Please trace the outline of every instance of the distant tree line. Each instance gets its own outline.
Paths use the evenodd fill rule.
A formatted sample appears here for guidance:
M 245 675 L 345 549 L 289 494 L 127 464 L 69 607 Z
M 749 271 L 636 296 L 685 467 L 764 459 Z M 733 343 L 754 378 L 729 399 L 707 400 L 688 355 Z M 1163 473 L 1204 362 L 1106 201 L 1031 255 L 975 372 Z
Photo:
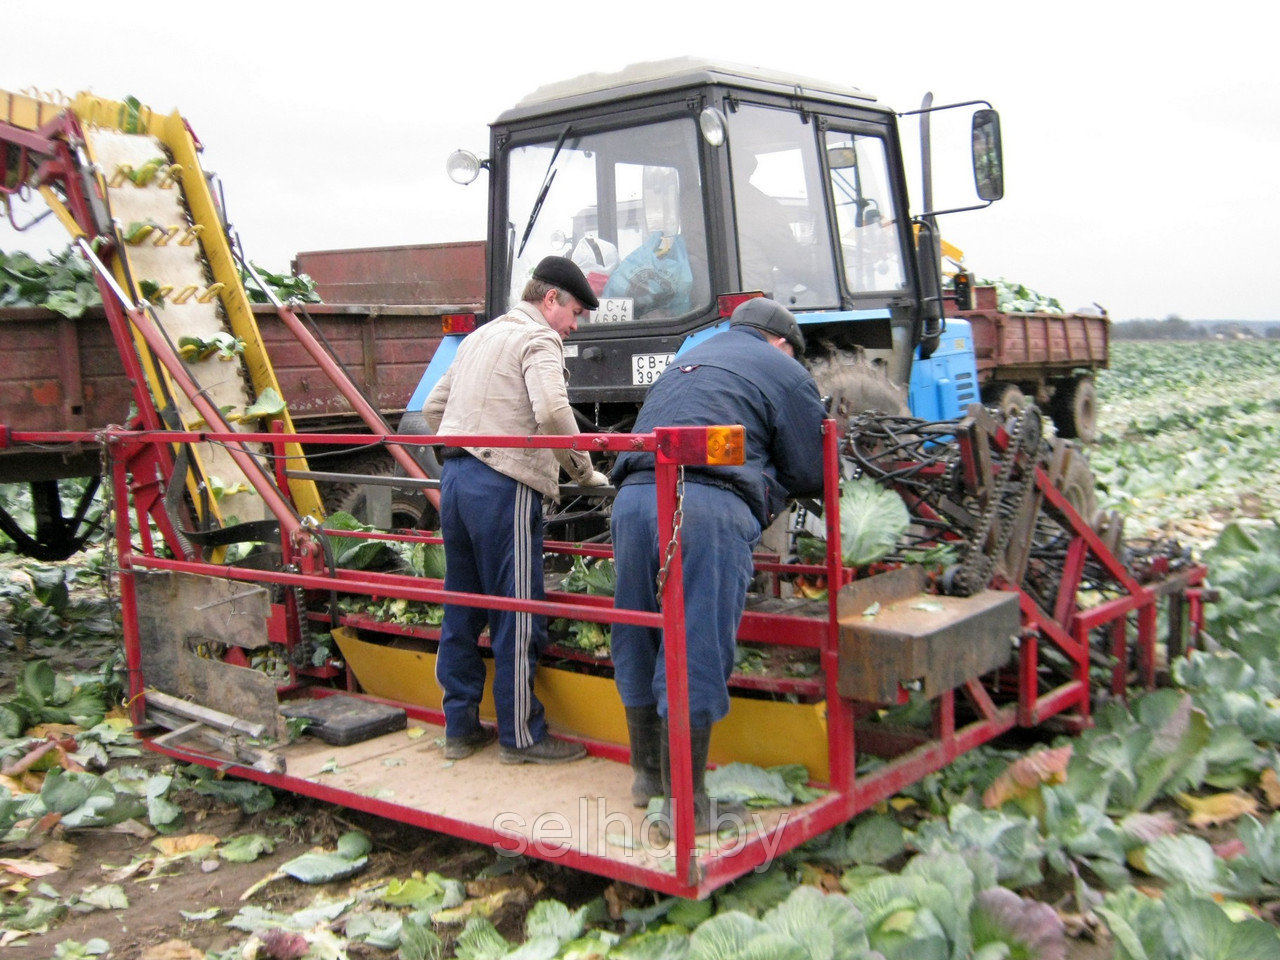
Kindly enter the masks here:
M 1192 322 L 1175 315 L 1171 315 L 1162 320 L 1144 319 L 1123 321 L 1112 324 L 1112 334 L 1116 339 L 1139 340 L 1157 340 L 1244 339 L 1263 337 L 1270 339 L 1280 339 L 1280 325 L 1274 325 L 1263 329 L 1256 325 L 1227 322 L 1214 323 Z

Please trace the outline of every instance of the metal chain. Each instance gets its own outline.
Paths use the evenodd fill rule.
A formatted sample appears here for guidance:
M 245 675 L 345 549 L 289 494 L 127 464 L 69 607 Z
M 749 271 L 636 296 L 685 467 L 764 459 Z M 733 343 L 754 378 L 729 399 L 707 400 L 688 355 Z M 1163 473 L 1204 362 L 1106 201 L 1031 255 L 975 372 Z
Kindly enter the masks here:
M 683 464 L 678 467 L 678 476 L 676 490 L 676 503 L 673 519 L 673 528 L 672 535 L 666 547 L 662 565 L 656 577 L 656 599 L 660 610 L 664 601 L 664 590 L 669 573 L 670 565 L 675 555 L 683 522 L 683 501 L 685 489 L 685 468 Z
M 1041 431 L 1039 412 L 1033 409 L 1019 417 L 1013 429 L 1009 430 L 1010 443 L 1003 455 L 1003 474 L 974 534 L 970 537 L 967 555 L 952 574 L 950 592 L 959 596 L 970 596 L 986 588 L 1008 546 L 1014 528 L 1018 510 L 1033 486 Z M 1021 471 L 1017 479 L 1012 476 L 1016 467 Z

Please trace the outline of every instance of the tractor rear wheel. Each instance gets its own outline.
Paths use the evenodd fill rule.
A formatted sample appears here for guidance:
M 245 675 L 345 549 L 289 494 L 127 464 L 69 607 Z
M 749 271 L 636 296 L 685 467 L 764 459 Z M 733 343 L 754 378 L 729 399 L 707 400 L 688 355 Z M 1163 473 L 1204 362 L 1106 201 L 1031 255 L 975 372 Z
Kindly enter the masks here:
M 391 529 L 436 529 L 439 524 L 437 512 L 421 491 L 405 487 L 391 487 Z M 340 511 L 350 513 L 363 523 L 370 523 L 371 509 L 368 486 L 353 482 L 329 485 L 324 496 L 324 505 L 328 514 Z M 378 477 L 395 476 L 396 464 L 390 457 L 374 457 L 343 464 L 340 472 Z
M 906 390 L 889 379 L 883 368 L 850 351 L 834 350 L 812 361 L 808 365 L 822 396 L 830 398 L 830 415 L 840 421 L 873 411 L 890 416 L 910 416 L 910 410 Z

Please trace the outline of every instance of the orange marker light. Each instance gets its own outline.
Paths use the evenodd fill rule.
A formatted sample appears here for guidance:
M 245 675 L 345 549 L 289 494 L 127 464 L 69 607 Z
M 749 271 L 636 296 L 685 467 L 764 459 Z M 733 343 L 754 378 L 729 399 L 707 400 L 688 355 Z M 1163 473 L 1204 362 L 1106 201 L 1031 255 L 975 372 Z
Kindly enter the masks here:
M 662 462 L 692 465 L 742 465 L 745 459 L 745 428 L 741 425 L 717 425 L 702 427 L 680 427 L 658 428 L 654 431 L 658 440 L 657 455 Z
M 731 426 L 714 426 L 706 428 L 706 449 L 707 463 L 713 465 L 743 465 L 745 457 L 745 436 L 744 427 L 740 425 Z

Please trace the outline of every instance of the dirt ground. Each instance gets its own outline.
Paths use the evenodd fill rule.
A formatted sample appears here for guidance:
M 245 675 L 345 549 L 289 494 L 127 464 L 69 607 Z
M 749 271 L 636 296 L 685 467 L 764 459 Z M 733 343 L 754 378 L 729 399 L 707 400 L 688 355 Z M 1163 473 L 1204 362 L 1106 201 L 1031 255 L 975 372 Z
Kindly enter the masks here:
M 236 808 L 187 794 L 181 804 L 188 812 L 183 833 L 207 833 L 223 838 L 245 833 L 261 833 L 277 840 L 274 851 L 251 863 L 182 859 L 162 876 L 140 876 L 119 881 L 128 899 L 128 908 L 69 914 L 48 931 L 7 945 L 0 952 L 8 960 L 41 960 L 54 956 L 57 945 L 70 939 L 82 944 L 99 937 L 110 945 L 110 960 L 197 960 L 208 951 L 220 951 L 245 943 L 248 933 L 224 925 L 249 903 L 287 915 L 310 905 L 317 896 L 337 898 L 388 879 L 408 879 L 415 871 L 468 881 L 499 859 L 491 848 L 302 798 L 283 797 L 271 810 L 246 816 Z M 112 871 L 155 853 L 150 839 L 105 829 L 63 833 L 59 838 L 75 848 L 68 867 L 41 879 L 65 897 L 109 882 Z M 530 863 L 494 882 L 516 890 L 499 915 L 489 917 L 509 941 L 521 939 L 525 913 L 538 898 L 553 897 L 574 907 L 602 894 L 608 882 L 548 864 Z M 283 863 L 317 846 L 332 849 L 337 837 L 353 829 L 363 831 L 374 844 L 367 867 L 353 878 L 324 885 L 306 885 L 287 876 L 269 880 Z M 346 952 L 350 958 L 386 957 L 395 955 L 353 941 Z M 437 927 L 436 932 L 447 944 L 462 930 L 461 925 Z M 10 844 L 0 848 L 0 857 L 20 858 L 31 854 Z M 210 919 L 188 920 L 180 912 L 203 913 L 218 910 Z M 22 844 L 29 848 L 51 838 Z
M 146 867 L 130 878 L 114 879 L 112 873 L 155 854 L 151 838 L 110 829 L 56 832 L 17 844 L 0 845 L 0 858 L 41 857 L 36 851 L 52 840 L 71 845 L 62 870 L 41 879 L 65 898 L 107 883 L 120 883 L 128 900 L 128 908 L 68 914 L 46 931 L 0 947 L 4 960 L 47 960 L 68 940 L 83 944 L 100 937 L 109 944 L 108 960 L 204 960 L 207 952 L 242 947 L 251 935 L 226 923 L 248 905 L 287 915 L 311 906 L 317 898 L 337 899 L 384 882 L 433 872 L 466 883 L 468 896 L 507 891 L 499 912 L 488 917 L 510 943 L 522 941 L 525 915 L 537 901 L 552 897 L 574 908 L 600 897 L 612 908 L 643 907 L 658 902 L 653 893 L 538 860 L 521 860 L 515 869 L 486 880 L 477 877 L 503 860 L 489 847 L 304 798 L 280 795 L 272 809 L 247 816 L 234 806 L 185 792 L 177 798 L 188 813 L 178 834 L 211 834 L 225 840 L 240 834 L 261 833 L 276 841 L 274 850 L 251 863 L 182 859 L 153 876 Z M 353 829 L 365 833 L 374 844 L 365 869 L 351 879 L 311 886 L 277 873 L 282 864 L 314 848 L 332 849 L 339 836 Z M 1068 942 L 1067 960 L 1108 960 L 1115 952 L 1104 931 L 1079 930 Z M 385 960 L 396 955 L 352 940 L 344 955 L 355 960 Z M 464 923 L 436 925 L 448 957 Z M 167 761 L 162 757 L 147 757 L 140 763 L 157 767 Z M 183 912 L 203 915 L 189 920 Z

